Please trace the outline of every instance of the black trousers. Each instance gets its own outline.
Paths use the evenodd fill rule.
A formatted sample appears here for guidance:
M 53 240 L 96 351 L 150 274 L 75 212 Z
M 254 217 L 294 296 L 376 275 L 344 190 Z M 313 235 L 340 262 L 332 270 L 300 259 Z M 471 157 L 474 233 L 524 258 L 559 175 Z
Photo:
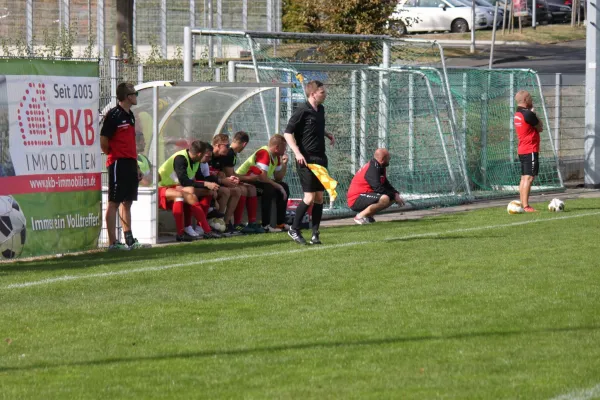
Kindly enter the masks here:
M 276 182 L 284 188 L 287 196 L 284 198 L 283 194 L 269 183 L 259 182 L 253 182 L 257 189 L 257 195 L 261 196 L 261 203 L 262 225 L 265 226 L 271 224 L 271 212 L 272 200 L 275 199 L 277 216 L 276 226 L 285 222 L 285 218 L 287 206 L 287 200 L 289 197 L 289 186 L 284 182 Z

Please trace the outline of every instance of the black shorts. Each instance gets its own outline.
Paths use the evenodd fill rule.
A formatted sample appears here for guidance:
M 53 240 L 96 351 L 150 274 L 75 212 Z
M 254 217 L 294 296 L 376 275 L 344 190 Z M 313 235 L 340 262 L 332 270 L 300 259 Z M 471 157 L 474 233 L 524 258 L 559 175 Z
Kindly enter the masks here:
M 529 153 L 527 154 L 519 154 L 519 158 L 521 163 L 521 169 L 522 175 L 537 176 L 539 171 L 539 153 Z
M 352 210 L 359 213 L 371 205 L 377 203 L 383 195 L 383 194 L 373 192 L 369 193 L 360 194 L 351 207 Z
M 296 170 L 304 193 L 311 192 L 323 192 L 325 189 L 322 183 L 318 179 L 314 173 L 305 165 L 301 165 L 296 162 Z
M 119 202 L 136 201 L 137 199 L 139 182 L 137 172 L 137 160 L 128 158 L 126 159 L 118 159 L 108 167 L 109 189 L 108 199 L 112 202 Z

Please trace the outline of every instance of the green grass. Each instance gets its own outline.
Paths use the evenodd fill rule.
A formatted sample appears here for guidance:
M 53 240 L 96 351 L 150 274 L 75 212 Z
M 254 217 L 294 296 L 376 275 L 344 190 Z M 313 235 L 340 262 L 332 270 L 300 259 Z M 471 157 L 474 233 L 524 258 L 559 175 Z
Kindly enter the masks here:
M 513 33 L 509 33 L 507 26 L 504 36 L 499 28 L 496 33 L 496 41 L 522 41 L 534 44 L 551 44 L 571 41 L 585 39 L 586 35 L 586 30 L 585 26 L 573 27 L 569 24 L 552 24 L 537 26 L 535 30 L 531 27 L 522 27 L 522 33 L 520 33 L 517 25 Z M 466 40 L 470 40 L 470 32 L 462 34 L 458 33 L 448 33 L 419 35 L 416 37 L 436 40 L 445 39 Z M 492 40 L 492 30 L 475 30 L 476 40 Z
M 545 399 L 600 384 L 600 303 L 597 232 L 600 221 L 600 199 L 566 201 L 567 212 L 553 215 L 538 204 L 539 213 L 509 216 L 503 207 L 408 221 L 328 229 L 321 231 L 325 246 L 300 248 L 282 234 L 209 241 L 116 254 L 101 253 L 0 265 L 0 399 L 25 398 L 121 399 L 144 398 L 428 398 Z M 73 279 L 22 287 L 9 286 L 66 277 Z M 226 256 L 239 259 L 210 262 Z M 163 270 L 149 269 L 158 266 L 173 266 Z

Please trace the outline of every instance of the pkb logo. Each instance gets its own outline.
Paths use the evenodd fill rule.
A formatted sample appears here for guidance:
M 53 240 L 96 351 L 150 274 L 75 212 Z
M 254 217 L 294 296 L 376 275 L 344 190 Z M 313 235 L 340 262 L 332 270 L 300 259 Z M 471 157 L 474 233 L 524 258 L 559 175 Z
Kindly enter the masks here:
M 22 140 L 25 147 L 38 146 L 64 146 L 69 145 L 73 146 L 80 145 L 90 146 L 94 144 L 95 137 L 94 116 L 92 109 L 62 108 L 55 108 L 53 119 L 47 98 L 46 87 L 45 83 L 38 83 L 30 82 L 20 100 L 17 112 L 17 117 Z M 66 85 L 54 84 L 55 98 L 71 99 L 71 88 Z M 90 85 L 72 85 L 76 98 L 88 98 L 86 89 L 85 96 L 77 97 L 77 93 L 81 93 L 81 87 L 86 88 Z M 75 104 L 78 100 L 72 100 Z M 89 91 L 91 98 L 91 87 Z

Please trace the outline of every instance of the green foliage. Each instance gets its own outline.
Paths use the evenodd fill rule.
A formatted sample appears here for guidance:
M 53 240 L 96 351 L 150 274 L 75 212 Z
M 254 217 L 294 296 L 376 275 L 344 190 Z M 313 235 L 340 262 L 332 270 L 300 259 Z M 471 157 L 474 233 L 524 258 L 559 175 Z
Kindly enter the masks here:
M 321 25 L 321 21 L 318 8 L 319 0 L 283 0 L 282 5 L 282 26 L 284 31 L 293 32 L 309 32 L 307 33 L 319 32 L 322 30 Z
M 283 26 L 286 31 L 315 32 L 341 34 L 382 35 L 398 36 L 397 32 L 389 23 L 389 18 L 397 4 L 397 0 L 286 0 L 284 4 Z M 318 49 L 326 55 L 327 61 L 333 62 L 377 64 L 381 61 L 381 46 L 375 43 L 367 42 L 337 42 L 324 45 Z

